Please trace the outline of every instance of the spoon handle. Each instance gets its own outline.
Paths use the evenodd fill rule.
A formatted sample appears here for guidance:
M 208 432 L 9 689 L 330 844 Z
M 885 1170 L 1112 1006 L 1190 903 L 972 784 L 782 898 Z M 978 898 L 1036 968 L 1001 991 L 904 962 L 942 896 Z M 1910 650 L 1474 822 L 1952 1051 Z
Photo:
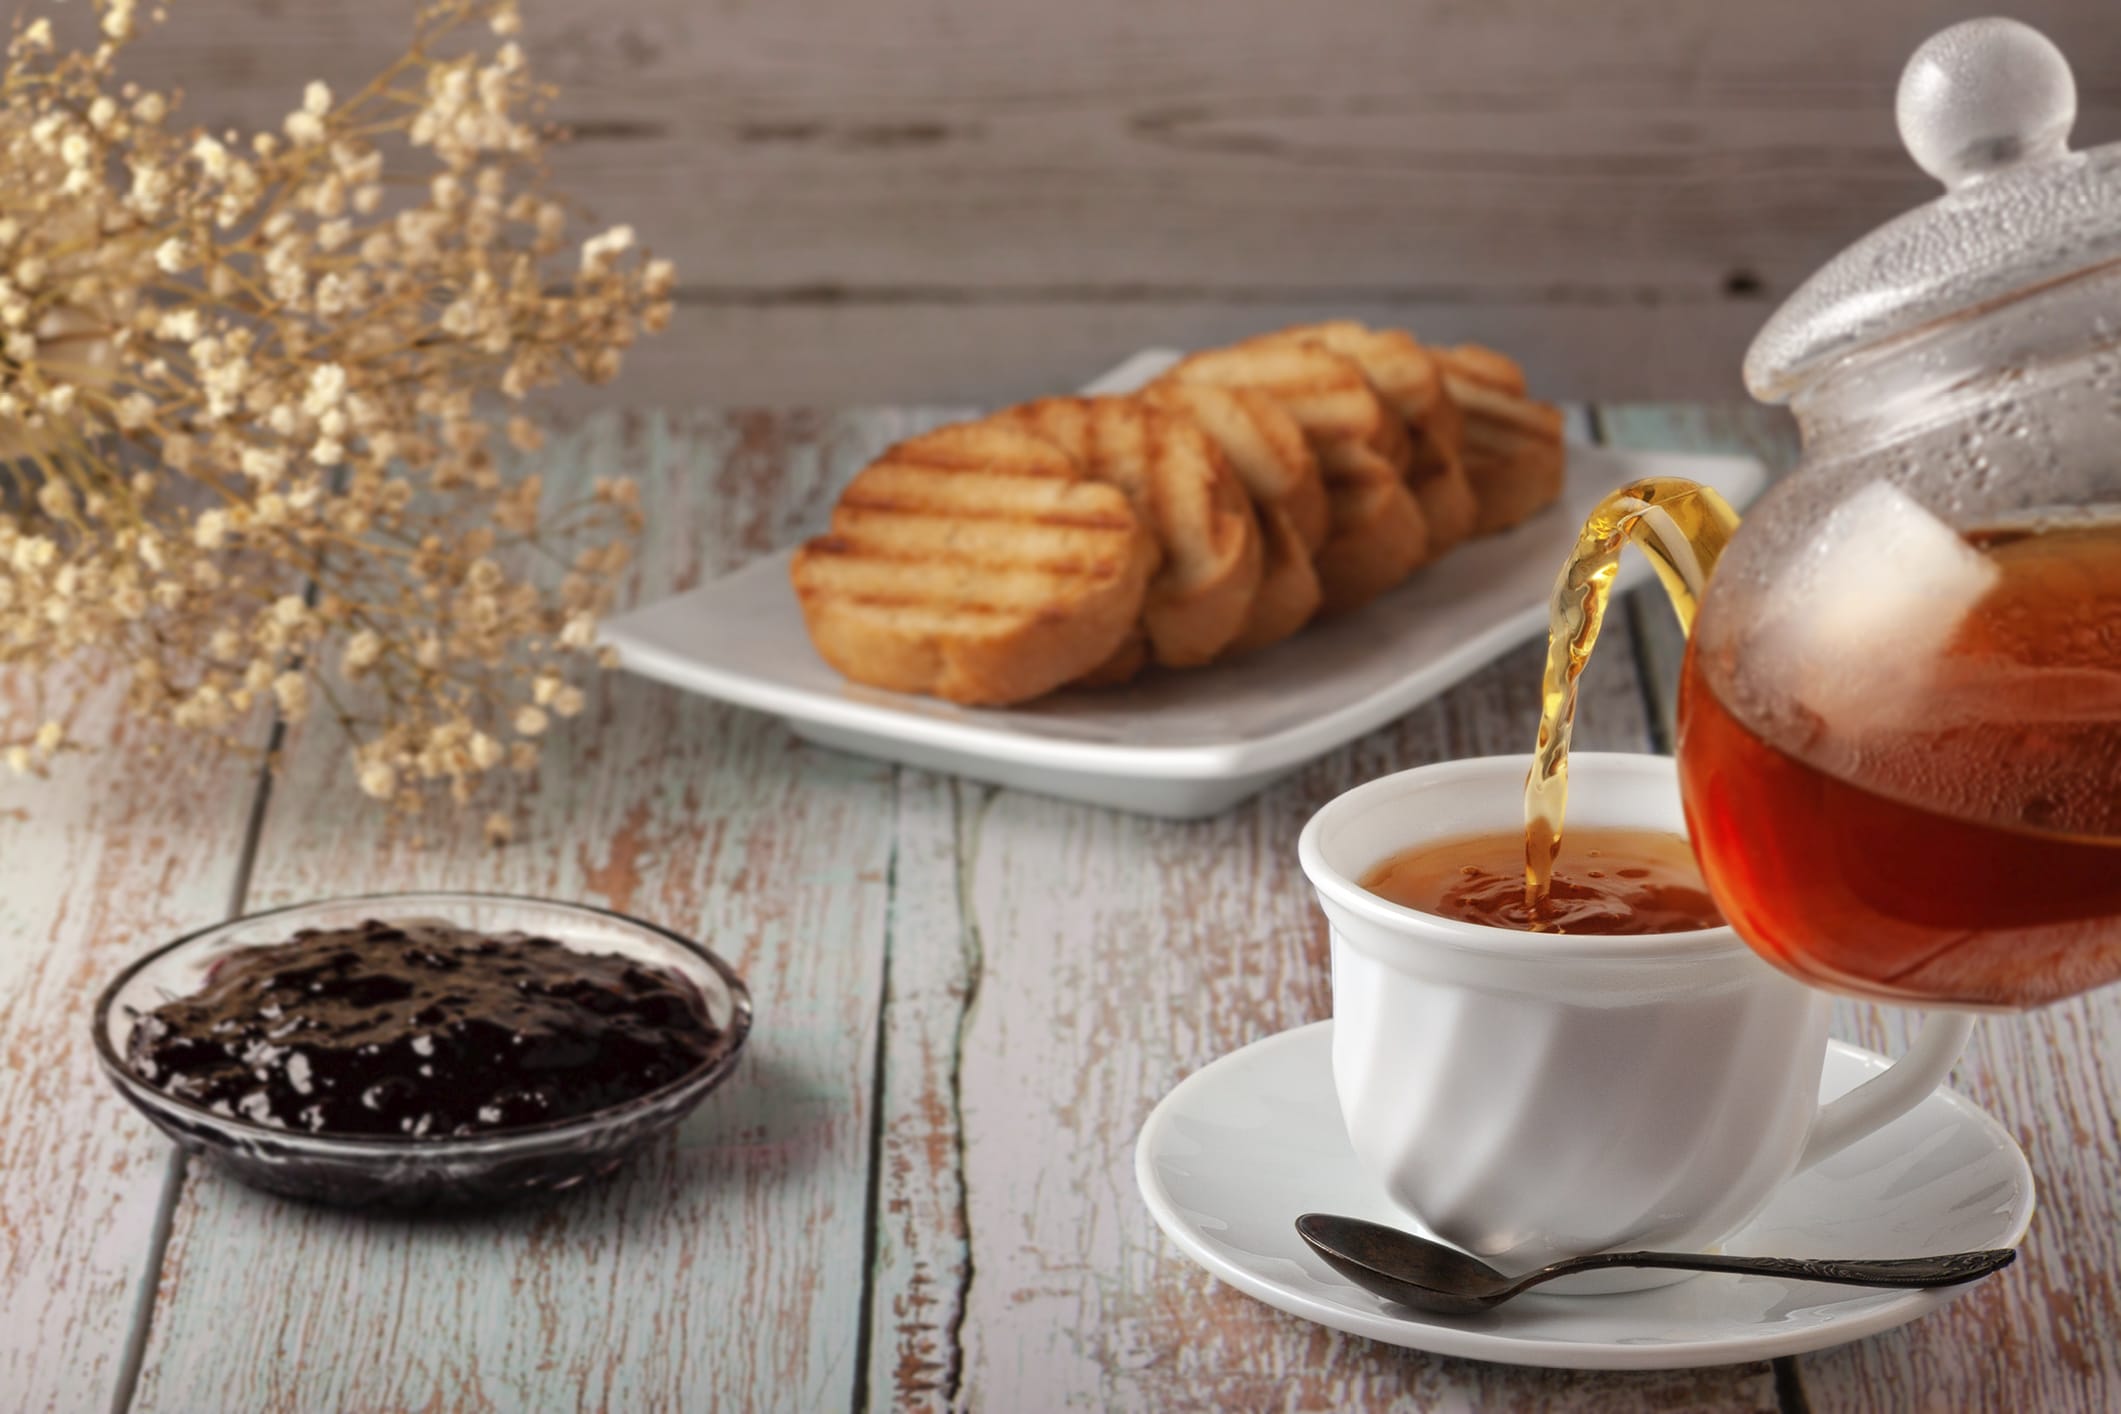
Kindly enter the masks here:
M 1558 1263 L 1534 1273 L 1524 1285 L 1582 1271 L 1613 1267 L 1660 1268 L 1773 1276 L 1840 1284 L 1902 1288 L 1923 1288 L 1958 1284 L 1984 1277 L 2010 1264 L 2016 1255 L 2015 1249 L 1994 1249 L 1914 1258 L 1890 1259 L 1809 1259 L 1655 1252 L 1634 1252 L 1595 1254 Z

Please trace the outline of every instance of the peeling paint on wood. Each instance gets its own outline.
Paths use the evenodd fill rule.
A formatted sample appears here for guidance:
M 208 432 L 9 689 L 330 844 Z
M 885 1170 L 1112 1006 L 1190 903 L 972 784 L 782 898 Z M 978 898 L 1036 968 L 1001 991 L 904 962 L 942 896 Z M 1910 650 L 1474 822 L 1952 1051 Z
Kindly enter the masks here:
M 326 729 L 300 732 L 264 823 L 253 878 L 257 904 L 371 890 L 441 886 L 523 892 L 618 906 L 705 940 L 744 973 L 755 997 L 758 1025 L 739 1071 L 669 1143 L 642 1154 L 613 1180 L 549 1205 L 445 1219 L 352 1215 L 263 1199 L 196 1165 L 177 1208 L 136 1405 L 139 1410 L 417 1408 L 828 1408 L 847 1404 L 854 1382 L 879 986 L 888 913 L 894 777 L 891 767 L 798 747 L 775 722 L 614 674 L 598 684 L 587 716 L 552 736 L 543 776 L 525 795 L 517 844 L 493 852 L 465 830 L 434 830 L 425 850 L 344 788 L 344 746 Z M 784 542 L 806 527 L 841 468 L 830 447 L 887 429 L 835 419 L 596 418 L 544 458 L 556 493 L 614 471 L 639 475 L 654 527 L 631 592 L 658 595 Z
M 91 1043 L 91 1010 L 97 991 L 132 959 L 179 934 L 226 916 L 259 774 L 257 763 L 231 756 L 188 768 L 146 754 L 163 737 L 119 717 L 120 691 L 92 694 L 74 726 L 75 738 L 106 748 L 91 756 L 62 755 L 49 781 L 0 780 L 0 1063 L 0 1407 L 69 1412 L 109 1406 L 120 1390 L 144 1283 L 152 1279 L 162 1207 L 175 1168 L 168 1142 L 116 1094 L 99 1071 Z M 0 674 L 0 736 L 18 733 L 32 693 L 27 674 Z
M 981 814 L 987 788 L 907 768 L 900 773 L 888 986 L 884 1002 L 885 1024 L 875 1223 L 867 1392 L 872 1408 L 945 1410 L 959 1391 L 964 1290 L 971 1274 L 960 1163 L 964 1135 L 960 1105 L 962 1025 L 980 981 L 979 942 L 963 916 L 960 844 Z

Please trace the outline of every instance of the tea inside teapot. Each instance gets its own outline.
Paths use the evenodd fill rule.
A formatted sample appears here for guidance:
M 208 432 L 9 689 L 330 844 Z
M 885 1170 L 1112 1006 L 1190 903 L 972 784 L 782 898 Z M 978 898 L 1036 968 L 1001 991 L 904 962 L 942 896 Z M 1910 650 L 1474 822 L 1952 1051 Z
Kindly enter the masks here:
M 1839 661 L 1852 639 L 1778 666 L 1723 638 L 1692 643 L 1681 676 L 1678 753 L 1689 827 L 1704 873 L 1725 914 L 1758 952 L 1808 978 L 1838 989 L 1957 1005 L 2014 1006 L 2042 1003 L 2121 978 L 2121 519 L 2055 515 L 2041 522 L 1985 526 L 1962 532 L 1950 585 L 1872 638 L 1874 662 Z

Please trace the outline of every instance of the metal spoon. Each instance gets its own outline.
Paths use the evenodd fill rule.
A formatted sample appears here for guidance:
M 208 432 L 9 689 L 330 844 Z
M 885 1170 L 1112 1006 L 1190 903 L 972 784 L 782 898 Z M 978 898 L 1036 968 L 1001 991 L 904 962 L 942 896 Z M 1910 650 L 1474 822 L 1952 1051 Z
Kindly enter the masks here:
M 1466 1253 L 1400 1230 L 1351 1217 L 1311 1213 L 1296 1219 L 1297 1233 L 1335 1270 L 1377 1296 L 1424 1312 L 1461 1316 L 1490 1309 L 1537 1285 L 1572 1273 L 1617 1267 L 1662 1268 L 1773 1276 L 1861 1286 L 1920 1288 L 1953 1285 L 1977 1279 L 2009 1266 L 2017 1254 L 2010 1248 L 1901 1259 L 1799 1259 L 1640 1251 L 1593 1254 L 1558 1262 L 1513 1279 Z

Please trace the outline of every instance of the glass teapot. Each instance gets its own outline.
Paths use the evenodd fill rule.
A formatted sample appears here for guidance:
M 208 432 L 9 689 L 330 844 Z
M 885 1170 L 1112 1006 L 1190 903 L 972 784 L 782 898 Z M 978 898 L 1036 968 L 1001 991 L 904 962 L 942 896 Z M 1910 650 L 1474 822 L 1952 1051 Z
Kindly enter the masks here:
M 1990 18 L 1946 29 L 1916 52 L 1901 80 L 1896 111 L 1905 146 L 1947 193 L 1867 235 L 1813 276 L 1768 322 L 1747 354 L 1745 377 L 1756 398 L 1790 404 L 1803 432 L 1803 463 L 1737 522 L 1691 483 L 1645 483 L 1604 526 L 1645 547 L 1692 628 L 1679 697 L 1677 752 L 1687 819 L 1702 872 L 1726 917 L 1757 952 L 1803 978 L 1835 990 L 1965 1009 L 2031 1006 L 2121 979 L 2121 145 L 2069 151 L 2075 88 L 2061 52 L 2026 25 Z

